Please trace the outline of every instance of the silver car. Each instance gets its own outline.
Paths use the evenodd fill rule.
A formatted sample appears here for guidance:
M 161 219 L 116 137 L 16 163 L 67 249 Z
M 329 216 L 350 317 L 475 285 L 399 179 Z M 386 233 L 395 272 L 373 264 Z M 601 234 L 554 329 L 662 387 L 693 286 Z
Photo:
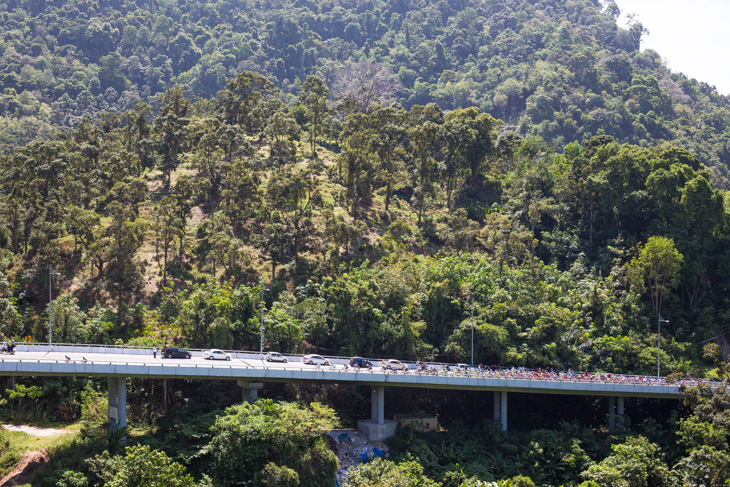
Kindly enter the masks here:
M 217 349 L 211 349 L 203 352 L 204 359 L 211 360 L 223 360 L 230 361 L 232 357 L 227 353 L 221 350 Z
M 389 359 L 382 362 L 382 368 L 388 370 L 400 370 L 404 371 L 408 370 L 408 366 L 398 360 L 394 359 Z
M 305 364 L 316 365 L 314 364 L 325 365 L 331 365 L 329 360 L 317 354 L 309 354 L 303 356 L 303 361 Z
M 286 363 L 288 362 L 287 358 L 278 352 L 268 352 L 265 356 L 265 360 L 268 362 L 279 362 Z

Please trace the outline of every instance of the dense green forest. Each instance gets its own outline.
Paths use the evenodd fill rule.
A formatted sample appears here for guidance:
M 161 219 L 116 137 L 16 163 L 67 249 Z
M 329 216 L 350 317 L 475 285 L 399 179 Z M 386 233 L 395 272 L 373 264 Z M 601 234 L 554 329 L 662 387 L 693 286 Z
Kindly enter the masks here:
M 665 375 L 726 378 L 729 324 L 730 220 L 725 173 L 730 156 L 727 100 L 710 87 L 669 71 L 656 53 L 638 51 L 642 27 L 617 28 L 615 6 L 587 0 L 329 2 L 7 2 L 0 4 L 3 92 L 0 169 L 0 337 L 47 341 L 49 267 L 54 268 L 53 341 L 258 350 L 261 318 L 266 350 L 468 363 L 472 324 L 476 363 L 654 375 L 658 360 Z M 38 485 L 151 485 L 138 466 L 168 485 L 333 485 L 337 463 L 321 432 L 368 416 L 368 392 L 346 387 L 268 386 L 258 403 L 240 405 L 240 392 L 214 384 L 175 383 L 163 402 L 155 380 L 130 381 L 130 421 L 137 429 L 124 451 L 115 437 L 104 439 L 106 406 L 99 381 L 26 379 L 2 385 L 0 417 L 13 421 L 81 421 L 81 439 L 56 450 Z M 483 414 L 485 397 L 397 392 L 391 402 L 403 411 L 436 411 L 449 430 L 430 436 L 402 430 L 391 444 L 391 458 L 359 466 L 345 485 L 533 485 L 722 485 L 730 475 L 726 393 L 688 390 L 682 407 L 638 401 L 626 431 L 610 436 L 601 425 L 605 408 L 597 401 L 580 401 L 581 413 L 558 424 L 526 407 L 531 418 L 506 437 Z M 0 472 L 10 463 L 6 440 L 0 437 Z M 658 351 L 656 328 L 658 314 L 665 317 Z M 554 409 L 557 404 L 541 397 L 533 403 Z
M 522 135 L 539 135 L 558 150 L 571 141 L 585 142 L 593 135 L 609 134 L 620 141 L 650 147 L 666 143 L 682 145 L 714 169 L 723 183 L 730 160 L 730 101 L 711 86 L 669 71 L 657 52 L 639 50 L 643 27 L 637 23 L 624 30 L 615 24 L 620 12 L 614 3 L 595 0 L 455 0 L 257 1 L 59 1 L 8 0 L 0 4 L 0 76 L 3 88 L 0 144 L 6 151 L 31 140 L 49 135 L 56 128 L 77 126 L 84 116 L 93 117 L 108 110 L 119 114 L 144 101 L 158 108 L 157 95 L 178 84 L 189 97 L 213 98 L 239 71 L 250 70 L 264 74 L 282 90 L 288 100 L 294 99 L 307 75 L 317 75 L 339 96 L 353 91 L 364 78 L 380 88 L 379 98 L 399 101 L 405 108 L 435 102 L 445 110 L 475 106 L 501 119 Z

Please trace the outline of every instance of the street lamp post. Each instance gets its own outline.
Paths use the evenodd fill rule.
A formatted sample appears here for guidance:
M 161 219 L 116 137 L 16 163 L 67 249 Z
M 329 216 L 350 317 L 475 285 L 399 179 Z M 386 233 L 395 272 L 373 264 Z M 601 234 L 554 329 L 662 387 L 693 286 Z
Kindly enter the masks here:
M 471 360 L 470 365 L 474 366 L 474 307 L 473 296 L 471 296 Z
M 664 320 L 659 312 L 658 317 L 658 330 L 657 347 L 658 351 L 657 352 L 657 379 L 661 378 L 660 377 L 660 340 L 661 326 L 661 322 L 669 323 L 669 320 Z
M 264 339 L 263 335 L 264 321 L 263 323 L 264 313 L 264 291 L 268 291 L 269 289 L 264 287 L 262 282 L 261 289 L 261 300 L 260 323 L 260 353 L 263 358 L 263 343 Z
M 48 325 L 49 329 L 49 346 L 53 345 L 52 344 L 52 277 L 55 275 L 61 275 L 54 271 L 51 264 L 49 266 L 49 307 L 48 311 L 49 317 Z

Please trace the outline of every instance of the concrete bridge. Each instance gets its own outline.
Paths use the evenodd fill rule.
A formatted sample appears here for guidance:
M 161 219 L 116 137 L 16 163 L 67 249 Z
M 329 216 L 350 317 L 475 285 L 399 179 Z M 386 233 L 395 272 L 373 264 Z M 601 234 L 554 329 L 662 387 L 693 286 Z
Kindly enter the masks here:
M 260 354 L 251 352 L 230 352 L 232 361 L 210 361 L 203 359 L 202 352 L 194 351 L 191 359 L 169 359 L 153 358 L 151 349 L 74 345 L 18 345 L 16 354 L 0 356 L 0 376 L 87 376 L 108 378 L 109 410 L 110 428 L 126 426 L 126 378 L 194 379 L 235 380 L 243 390 L 243 400 L 254 400 L 264 382 L 345 383 L 367 386 L 371 388 L 371 419 L 359 421 L 358 427 L 368 438 L 379 440 L 394 434 L 396 423 L 384 419 L 385 387 L 404 387 L 438 389 L 485 391 L 494 392 L 494 419 L 499 421 L 503 430 L 507 430 L 508 418 L 508 396 L 509 392 L 603 396 L 609 397 L 609 429 L 613 431 L 616 421 L 621 428 L 626 398 L 632 397 L 677 399 L 681 397 L 678 385 L 661 383 L 573 380 L 492 377 L 475 375 L 471 376 L 457 374 L 441 375 L 418 374 L 413 370 L 398 373 L 382 370 L 378 361 L 373 361 L 373 369 L 343 369 L 348 358 L 331 358 L 332 366 L 316 366 L 304 364 L 301 356 L 288 356 L 288 363 L 266 363 Z

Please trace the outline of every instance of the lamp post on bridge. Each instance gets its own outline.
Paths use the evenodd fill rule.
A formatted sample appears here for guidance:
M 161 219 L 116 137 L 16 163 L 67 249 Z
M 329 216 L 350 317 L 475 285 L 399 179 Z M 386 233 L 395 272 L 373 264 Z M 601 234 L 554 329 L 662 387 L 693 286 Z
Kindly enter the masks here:
M 661 322 L 669 323 L 669 320 L 664 320 L 659 312 L 657 321 L 658 323 L 658 330 L 657 347 L 658 351 L 657 352 L 657 379 L 661 378 L 660 377 L 660 340 L 661 326 Z
M 262 281 L 261 288 L 261 300 L 260 323 L 260 353 L 263 359 L 263 346 L 264 338 L 263 334 L 264 324 L 263 318 L 264 320 L 264 292 L 270 290 L 264 286 Z
M 474 304 L 473 295 L 471 295 L 471 350 L 471 358 L 470 365 L 473 366 L 474 364 Z
M 49 329 L 49 346 L 53 345 L 52 344 L 52 277 L 55 275 L 60 275 L 60 273 L 54 272 L 52 265 L 49 265 L 49 307 L 48 311 L 49 317 L 48 325 Z

